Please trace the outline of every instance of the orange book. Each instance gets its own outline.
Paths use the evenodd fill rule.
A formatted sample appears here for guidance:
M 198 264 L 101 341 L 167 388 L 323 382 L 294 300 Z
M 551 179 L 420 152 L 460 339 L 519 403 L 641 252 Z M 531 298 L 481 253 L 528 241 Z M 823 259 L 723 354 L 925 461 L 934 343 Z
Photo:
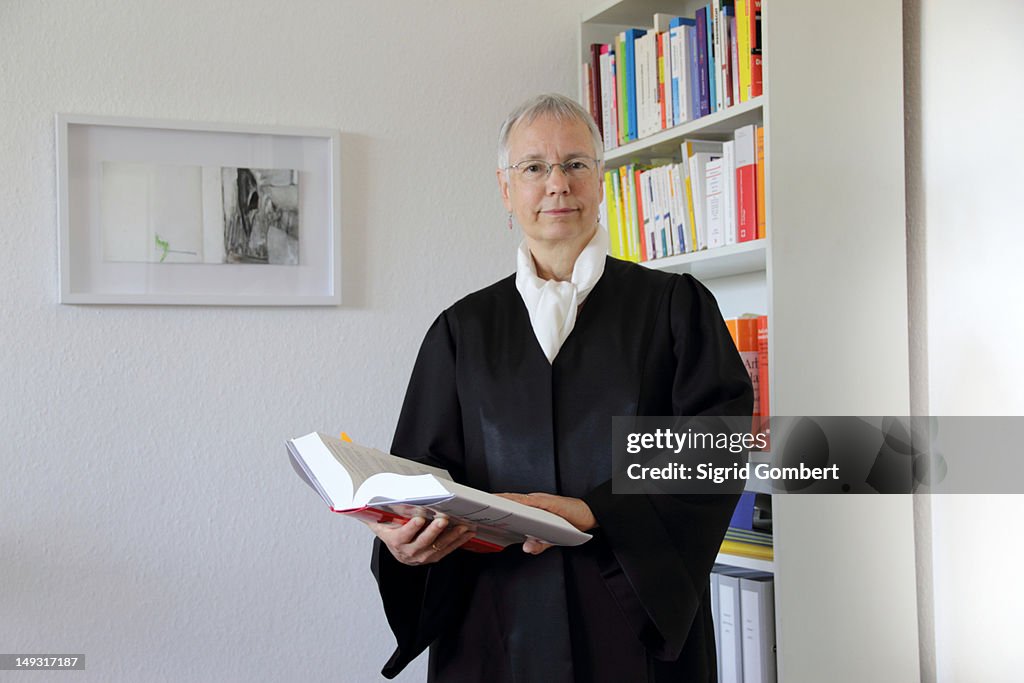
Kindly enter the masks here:
M 756 331 L 758 362 L 758 373 L 759 377 L 757 388 L 761 420 L 760 430 L 770 435 L 768 425 L 771 416 L 769 398 L 770 393 L 769 386 L 769 352 L 768 329 L 768 316 L 758 316 L 756 323 Z
M 754 406 L 753 411 L 755 428 L 760 424 L 759 387 L 760 376 L 759 371 L 758 332 L 757 328 L 758 316 L 748 314 L 737 318 L 726 319 L 727 326 L 750 378 L 754 392 Z
M 764 126 L 758 126 L 756 130 L 756 205 L 757 227 L 757 237 L 760 239 L 766 237 L 765 181 L 764 136 Z

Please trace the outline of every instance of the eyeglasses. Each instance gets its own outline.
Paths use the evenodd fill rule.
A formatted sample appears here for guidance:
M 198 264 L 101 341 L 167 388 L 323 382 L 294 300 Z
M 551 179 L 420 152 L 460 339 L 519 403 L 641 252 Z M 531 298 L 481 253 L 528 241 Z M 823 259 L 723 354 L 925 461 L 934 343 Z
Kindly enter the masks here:
M 592 177 L 599 164 L 598 160 L 586 157 L 575 157 L 564 162 L 552 164 L 538 159 L 528 159 L 508 166 L 507 170 L 514 170 L 520 178 L 527 182 L 538 182 L 545 181 L 550 175 L 554 167 L 560 167 L 568 179 L 575 180 L 586 179 Z

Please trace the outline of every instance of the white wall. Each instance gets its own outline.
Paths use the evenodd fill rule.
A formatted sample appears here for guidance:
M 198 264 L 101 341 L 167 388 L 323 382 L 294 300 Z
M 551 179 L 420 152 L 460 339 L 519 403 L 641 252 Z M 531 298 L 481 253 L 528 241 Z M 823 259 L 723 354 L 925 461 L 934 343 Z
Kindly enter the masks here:
M 387 447 L 418 342 L 435 314 L 458 297 L 513 271 L 515 235 L 508 232 L 494 177 L 496 131 L 508 108 L 543 89 L 576 93 L 576 32 L 581 2 L 432 1 L 156 2 L 6 0 L 0 4 L 0 172 L 5 222 L 0 234 L 0 472 L 0 651 L 86 653 L 88 681 L 374 680 L 392 645 L 368 569 L 369 538 L 360 524 L 336 517 L 295 477 L 287 463 L 283 440 L 314 430 L 347 430 L 366 443 Z M 344 305 L 339 309 L 64 306 L 57 304 L 57 246 L 53 116 L 57 112 L 336 128 L 342 132 Z M 423 680 L 422 660 L 404 680 Z
M 920 101 L 920 151 L 908 158 L 909 170 L 921 185 L 911 200 L 911 224 L 924 229 L 911 263 L 926 260 L 925 296 L 912 311 L 911 324 L 925 324 L 926 339 L 916 347 L 919 390 L 925 374 L 922 402 L 933 415 L 1024 415 L 1024 360 L 1019 349 L 1024 330 L 1020 301 L 1024 290 L 1024 221 L 1021 217 L 1021 160 L 1024 156 L 1024 83 L 1019 66 L 1020 37 L 1024 24 L 1024 6 L 1017 0 L 995 0 L 980 8 L 949 0 L 913 0 L 920 38 L 920 90 L 908 94 Z M 1020 527 L 1024 496 L 939 496 L 931 500 L 931 548 L 924 542 L 932 568 L 935 637 L 931 652 L 926 651 L 925 681 L 1020 681 L 1024 660 L 1020 644 L 1024 589 L 1016 574 L 1024 561 Z

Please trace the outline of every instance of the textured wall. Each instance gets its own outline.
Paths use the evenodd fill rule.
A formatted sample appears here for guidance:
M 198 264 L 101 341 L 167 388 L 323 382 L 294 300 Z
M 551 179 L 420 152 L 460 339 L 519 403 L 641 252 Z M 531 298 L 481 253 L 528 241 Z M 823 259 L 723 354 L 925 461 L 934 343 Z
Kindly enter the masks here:
M 513 270 L 516 236 L 507 232 L 493 174 L 496 127 L 510 106 L 538 90 L 576 91 L 576 29 L 581 2 L 376 1 L 217 2 L 11 1 L 0 2 L 0 183 L 5 220 L 0 235 L 0 472 L 0 652 L 71 652 L 87 654 L 86 681 L 374 680 L 392 644 L 367 570 L 369 539 L 361 525 L 332 516 L 290 471 L 282 440 L 313 430 L 347 430 L 365 442 L 386 448 L 420 337 L 443 305 Z M 326 309 L 69 306 L 58 305 L 54 117 L 55 112 L 336 128 L 342 132 L 344 306 Z M 406 679 L 422 680 L 422 661 Z

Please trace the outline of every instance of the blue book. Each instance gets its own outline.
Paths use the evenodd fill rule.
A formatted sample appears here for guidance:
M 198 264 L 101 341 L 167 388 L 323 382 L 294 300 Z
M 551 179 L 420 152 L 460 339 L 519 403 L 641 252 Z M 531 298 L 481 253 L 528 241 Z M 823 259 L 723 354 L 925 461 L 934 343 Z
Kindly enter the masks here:
M 709 12 L 708 6 L 696 10 L 696 28 L 697 40 L 695 52 L 697 53 L 698 67 L 699 97 L 699 110 L 700 116 L 705 116 L 711 112 L 709 98 L 710 94 L 708 62 L 708 27 L 707 16 Z
M 706 14 L 707 28 L 706 32 L 707 40 L 707 57 L 709 92 L 709 113 L 713 113 L 717 111 L 716 64 L 714 44 L 715 27 L 715 18 L 711 6 L 706 6 Z
M 671 85 L 673 108 L 673 125 L 683 124 L 683 103 L 690 94 L 680 92 L 679 73 L 673 69 Z M 670 20 L 670 47 L 683 40 L 683 36 L 689 28 L 695 26 L 695 20 L 679 17 Z M 684 51 L 682 55 L 684 61 L 683 68 L 688 68 L 688 56 Z
M 646 29 L 632 28 L 625 31 L 626 65 L 627 88 L 626 88 L 628 108 L 628 135 L 627 140 L 638 140 L 637 122 L 638 120 L 637 109 L 635 46 L 635 40 L 646 34 Z
M 745 491 L 738 502 L 729 524 L 729 527 L 749 530 L 753 530 L 753 518 L 756 492 Z
M 689 43 L 690 49 L 686 57 L 689 64 L 689 91 L 686 95 L 690 98 L 691 108 L 694 119 L 698 118 L 703 115 L 700 104 L 699 62 L 698 58 L 697 39 L 697 32 L 696 23 L 692 26 L 688 26 L 687 31 L 689 35 Z

